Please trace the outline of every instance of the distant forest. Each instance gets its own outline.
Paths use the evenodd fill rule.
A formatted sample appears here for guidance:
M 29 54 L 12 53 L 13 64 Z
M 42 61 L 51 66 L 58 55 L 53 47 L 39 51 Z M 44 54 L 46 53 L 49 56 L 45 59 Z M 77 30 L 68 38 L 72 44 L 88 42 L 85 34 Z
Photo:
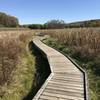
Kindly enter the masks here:
M 100 27 L 100 19 L 93 19 L 95 20 L 90 20 L 77 22 L 66 24 L 66 29 L 67 27 L 71 28 L 76 27 L 76 28 L 81 27 Z
M 13 16 L 9 15 L 5 14 L 7 13 L 0 12 L 0 27 L 15 27 L 19 26 L 19 22 L 17 18 Z
M 79 22 L 69 23 L 68 24 L 66 23 L 62 20 L 53 20 L 46 22 L 48 23 L 42 24 L 35 24 L 23 25 L 23 27 L 27 27 L 33 29 L 58 29 L 71 28 L 75 28 L 88 27 L 100 27 L 100 19 L 98 19 L 94 20 L 82 21 Z
M 100 19 L 91 20 L 76 22 L 70 23 L 66 23 L 62 20 L 54 20 L 56 19 L 52 20 L 51 20 L 43 24 L 34 24 L 20 25 L 19 24 L 18 18 L 17 18 L 13 16 L 5 14 L 7 13 L 0 12 L 0 27 L 21 27 L 33 29 L 60 29 L 69 28 L 73 28 L 88 27 L 100 27 Z

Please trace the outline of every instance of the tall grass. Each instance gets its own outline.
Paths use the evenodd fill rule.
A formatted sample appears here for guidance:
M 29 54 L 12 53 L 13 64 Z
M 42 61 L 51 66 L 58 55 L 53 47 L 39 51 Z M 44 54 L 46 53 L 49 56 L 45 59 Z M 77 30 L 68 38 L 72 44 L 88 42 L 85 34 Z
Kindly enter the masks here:
M 46 43 L 53 47 L 54 47 L 60 50 L 66 55 L 66 53 L 70 55 L 72 58 L 76 59 L 79 64 L 85 69 L 86 69 L 88 74 L 89 86 L 91 98 L 91 100 L 99 100 L 100 98 L 100 28 L 74 28 L 76 29 L 71 29 L 55 30 L 48 30 L 44 31 L 44 33 L 49 35 L 53 38 L 50 38 L 44 41 Z
M 81 28 L 79 29 L 70 29 L 60 30 L 62 31 L 58 30 L 51 30 L 46 32 L 46 33 L 55 38 L 61 43 L 66 45 L 69 46 L 69 45 L 71 46 L 78 47 L 76 48 L 81 50 L 81 53 L 85 54 L 83 53 L 86 52 L 91 55 L 91 54 L 96 55 L 100 52 L 100 29 L 91 29 L 93 28 L 89 29 L 84 29 L 86 28 L 82 29 Z
M 28 44 L 30 39 L 32 39 L 32 35 L 33 35 L 32 31 L 27 30 L 17 31 L 13 30 L 15 31 L 0 31 L 0 100 L 20 100 L 24 98 L 30 91 L 33 84 L 33 81 L 35 73 L 35 57 L 32 56 L 28 49 Z

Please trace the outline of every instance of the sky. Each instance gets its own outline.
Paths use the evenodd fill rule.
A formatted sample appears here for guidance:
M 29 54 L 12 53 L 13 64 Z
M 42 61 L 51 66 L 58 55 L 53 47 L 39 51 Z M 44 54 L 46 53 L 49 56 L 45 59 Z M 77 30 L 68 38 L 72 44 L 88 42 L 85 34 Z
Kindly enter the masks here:
M 4 12 L 10 15 L 16 16 L 19 20 L 20 24 L 30 24 L 34 23 L 37 24 L 41 24 L 45 23 L 50 20 L 55 19 L 61 19 L 65 21 L 67 23 L 78 21 L 85 20 L 96 19 L 100 19 L 100 0 L 0 0 L 0 12 Z

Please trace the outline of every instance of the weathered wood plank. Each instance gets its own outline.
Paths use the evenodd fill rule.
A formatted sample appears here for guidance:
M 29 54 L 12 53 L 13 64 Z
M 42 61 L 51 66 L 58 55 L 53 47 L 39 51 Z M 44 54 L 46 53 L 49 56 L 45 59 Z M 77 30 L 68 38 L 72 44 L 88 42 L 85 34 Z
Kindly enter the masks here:
M 50 80 L 56 80 L 63 81 L 61 80 L 67 81 L 78 82 L 83 83 L 83 80 L 81 79 L 74 79 L 76 80 L 69 78 L 54 78 L 54 77 Z
M 45 91 L 46 93 L 50 93 L 57 94 L 70 96 L 79 98 L 77 97 L 81 98 L 85 98 L 83 96 L 85 95 L 81 94 L 81 95 L 77 93 L 71 93 L 73 92 L 59 90 L 60 91 L 53 89 L 54 90 L 50 89 L 46 89 Z M 43 94 L 44 96 L 44 93 Z
M 68 83 L 64 82 L 63 83 L 61 82 L 57 82 L 51 81 L 48 83 L 52 84 L 56 84 L 65 85 L 71 86 L 82 87 L 83 89 L 83 84 L 73 84 L 75 83 L 71 84 L 67 82 Z
M 51 86 L 47 86 L 46 89 L 52 89 L 52 92 L 54 90 L 59 91 L 63 91 L 69 93 L 67 92 L 72 93 L 74 93 L 72 94 L 76 93 L 80 95 L 83 95 L 84 91 L 79 90 L 77 89 L 78 90 L 69 88 L 57 87 Z
M 52 96 L 57 97 L 59 99 L 57 100 L 61 99 L 65 99 L 78 100 L 84 100 L 84 98 L 71 96 L 67 95 L 60 94 L 56 94 L 52 93 L 44 92 L 43 95 Z
M 42 100 L 40 99 L 45 100 L 60 100 L 58 99 L 63 100 L 69 100 L 67 99 L 62 99 L 58 97 L 51 96 L 47 95 L 43 95 L 41 96 L 40 96 L 39 100 Z
M 83 87 L 76 86 L 70 85 L 66 84 L 68 85 L 61 84 L 63 85 L 57 84 L 50 84 L 49 82 L 48 86 L 57 87 L 59 87 L 71 89 L 82 90 L 83 92 Z

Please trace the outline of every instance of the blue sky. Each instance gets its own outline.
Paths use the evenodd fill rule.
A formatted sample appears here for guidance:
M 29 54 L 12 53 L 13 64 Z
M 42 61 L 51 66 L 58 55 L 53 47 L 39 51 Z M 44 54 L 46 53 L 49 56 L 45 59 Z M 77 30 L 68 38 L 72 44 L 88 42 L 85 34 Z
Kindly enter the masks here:
M 20 23 L 20 24 L 37 23 L 44 23 L 49 20 L 54 19 L 62 19 L 66 21 L 64 22 L 71 22 L 83 20 L 94 19 L 100 19 L 100 0 L 0 0 L 0 12 L 4 12 L 8 14 L 16 16 L 19 19 Z

